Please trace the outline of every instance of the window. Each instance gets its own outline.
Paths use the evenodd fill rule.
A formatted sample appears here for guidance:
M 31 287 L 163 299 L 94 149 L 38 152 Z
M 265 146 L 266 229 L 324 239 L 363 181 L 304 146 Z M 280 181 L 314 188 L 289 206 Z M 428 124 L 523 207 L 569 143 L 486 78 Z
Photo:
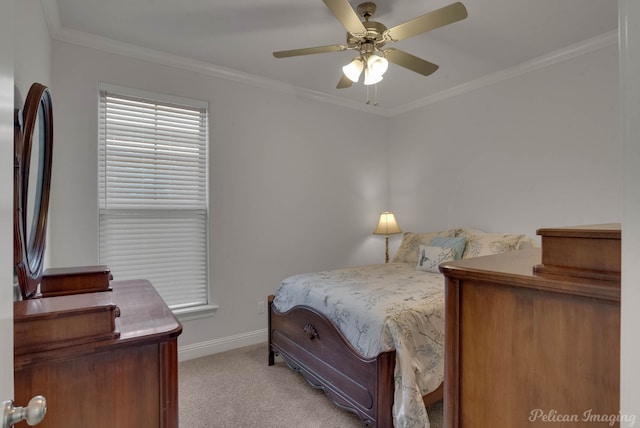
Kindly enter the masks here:
M 203 102 L 166 96 L 101 84 L 99 110 L 99 239 L 100 263 L 109 266 L 116 280 L 147 278 L 156 288 L 169 307 L 177 313 L 204 308 L 208 303 L 208 262 L 207 104 Z

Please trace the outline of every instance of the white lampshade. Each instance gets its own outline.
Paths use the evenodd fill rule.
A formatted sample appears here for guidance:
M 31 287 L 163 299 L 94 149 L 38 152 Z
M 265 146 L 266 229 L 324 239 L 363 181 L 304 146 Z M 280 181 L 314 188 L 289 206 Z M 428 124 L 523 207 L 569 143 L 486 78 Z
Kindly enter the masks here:
M 389 211 L 386 211 L 382 213 L 381 212 L 379 222 L 373 234 L 380 235 L 389 235 L 403 233 L 397 222 L 395 217 L 393 213 Z
M 343 67 L 343 72 L 351 81 L 356 82 L 358 81 L 364 67 L 362 60 L 358 57 L 352 61 L 348 64 Z
M 388 67 L 388 60 L 385 58 L 374 54 L 369 57 L 367 61 L 368 69 L 373 73 L 377 75 L 381 76 L 387 71 Z
M 367 59 L 367 66 L 365 69 L 365 74 L 364 85 L 370 85 L 375 84 L 383 80 L 383 75 L 386 71 L 388 67 L 388 61 L 384 58 L 374 54 Z
M 364 85 L 372 85 L 378 83 L 383 80 L 383 76 L 372 72 L 368 69 L 365 69 L 364 72 L 365 77 L 364 80 Z

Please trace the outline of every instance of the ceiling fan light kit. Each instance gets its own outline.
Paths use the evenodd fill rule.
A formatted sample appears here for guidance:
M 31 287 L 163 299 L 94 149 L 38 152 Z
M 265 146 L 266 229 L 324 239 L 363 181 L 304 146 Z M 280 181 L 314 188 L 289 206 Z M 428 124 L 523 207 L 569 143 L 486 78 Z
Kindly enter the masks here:
M 356 50 L 360 55 L 342 68 L 343 74 L 337 86 L 338 89 L 347 88 L 359 80 L 364 71 L 364 85 L 374 85 L 382 80 L 390 62 L 425 76 L 430 75 L 438 69 L 437 65 L 403 51 L 393 48 L 381 49 L 388 43 L 399 41 L 467 18 L 467 11 L 462 3 L 456 2 L 403 23 L 389 29 L 381 23 L 369 20 L 374 14 L 377 6 L 372 2 L 361 3 L 357 8 L 357 14 L 347 0 L 322 0 L 325 4 L 347 31 L 346 45 L 332 45 L 273 52 L 274 57 L 279 58 L 348 50 Z
M 365 60 L 361 57 L 356 58 L 342 68 L 344 75 L 348 77 L 353 83 L 358 82 L 363 70 L 365 75 L 364 84 L 369 85 L 377 83 L 382 80 L 384 74 L 388 68 L 388 61 L 383 57 L 373 54 Z

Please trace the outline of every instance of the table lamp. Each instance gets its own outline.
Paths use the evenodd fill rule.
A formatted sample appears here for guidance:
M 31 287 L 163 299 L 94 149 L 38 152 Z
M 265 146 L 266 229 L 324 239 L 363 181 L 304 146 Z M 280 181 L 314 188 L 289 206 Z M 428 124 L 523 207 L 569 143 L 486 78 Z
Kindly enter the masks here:
M 389 263 L 389 235 L 403 233 L 397 222 L 393 213 L 389 211 L 386 211 L 382 213 L 381 212 L 378 224 L 374 232 L 375 235 L 385 235 L 385 243 L 386 247 L 385 259 L 385 263 Z

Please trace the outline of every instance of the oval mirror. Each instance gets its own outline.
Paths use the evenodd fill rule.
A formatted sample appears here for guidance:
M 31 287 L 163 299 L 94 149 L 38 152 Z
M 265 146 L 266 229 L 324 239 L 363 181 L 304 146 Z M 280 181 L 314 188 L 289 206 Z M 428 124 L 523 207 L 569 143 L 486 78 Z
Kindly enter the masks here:
M 47 87 L 35 82 L 28 92 L 23 109 L 16 111 L 16 120 L 14 136 L 14 262 L 22 297 L 29 298 L 36 295 L 41 280 L 45 245 L 50 189 L 52 158 L 53 131 L 51 94 Z

